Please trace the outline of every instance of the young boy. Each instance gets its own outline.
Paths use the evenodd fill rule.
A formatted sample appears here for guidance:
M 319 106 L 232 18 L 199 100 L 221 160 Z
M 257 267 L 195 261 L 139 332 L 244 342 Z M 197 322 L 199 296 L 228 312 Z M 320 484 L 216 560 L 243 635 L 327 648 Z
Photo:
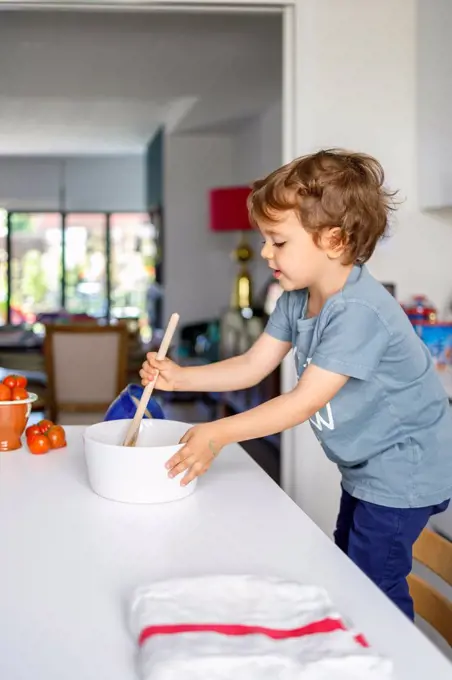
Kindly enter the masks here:
M 253 386 L 275 369 L 292 347 L 299 379 L 295 389 L 246 412 L 191 428 L 182 439 L 186 446 L 166 464 L 171 477 L 187 470 L 182 484 L 205 472 L 224 445 L 274 434 L 308 420 L 329 459 L 337 463 L 342 474 L 342 496 L 334 541 L 410 619 L 415 617 L 406 579 L 412 567 L 412 546 L 432 515 L 445 510 L 452 495 L 452 422 L 448 401 L 429 355 L 398 302 L 370 274 L 365 265 L 386 229 L 393 196 L 384 187 L 383 169 L 373 157 L 331 149 L 297 159 L 254 184 L 249 201 L 250 214 L 263 236 L 262 254 L 284 290 L 262 336 L 246 354 L 207 366 L 182 368 L 167 359 L 159 363 L 151 353 L 140 374 L 144 384 L 154 379 L 158 368 L 157 389 L 170 390 L 227 391 Z

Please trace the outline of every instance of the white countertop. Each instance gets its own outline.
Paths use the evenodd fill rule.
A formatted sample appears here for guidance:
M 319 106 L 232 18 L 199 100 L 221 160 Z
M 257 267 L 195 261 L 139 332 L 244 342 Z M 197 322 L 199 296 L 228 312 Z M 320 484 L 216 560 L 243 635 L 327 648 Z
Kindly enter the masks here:
M 451 680 L 452 665 L 378 590 L 259 467 L 236 445 L 224 450 L 209 473 L 201 479 L 194 495 L 182 501 L 158 506 L 132 506 L 102 500 L 89 490 L 85 471 L 81 427 L 67 428 L 69 448 L 34 457 L 24 450 L 0 454 L 0 679 L 10 680 L 136 680 L 134 665 L 135 641 L 131 639 L 125 623 L 126 606 L 133 588 L 155 579 L 206 573 L 252 573 L 277 575 L 325 587 L 342 614 L 350 619 L 378 651 L 394 659 L 398 680 Z

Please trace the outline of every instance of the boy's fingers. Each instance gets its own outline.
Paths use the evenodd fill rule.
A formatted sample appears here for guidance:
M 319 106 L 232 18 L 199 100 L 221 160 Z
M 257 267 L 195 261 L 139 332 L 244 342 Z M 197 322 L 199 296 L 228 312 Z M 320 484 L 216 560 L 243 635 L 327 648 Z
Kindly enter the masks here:
M 190 455 L 190 451 L 186 445 L 181 449 L 173 456 L 169 459 L 165 465 L 166 468 L 170 470 L 176 466 L 184 460 Z
M 194 467 L 196 464 L 196 460 L 193 456 L 189 456 L 183 460 L 178 464 L 170 470 L 169 475 L 171 478 L 175 477 L 191 467 Z
M 205 471 L 203 463 L 197 461 L 192 465 L 190 469 L 181 481 L 181 486 L 185 486 L 188 484 Z
M 182 437 L 179 442 L 180 444 L 184 444 L 188 442 L 191 437 L 192 429 L 191 427 Z
M 166 358 L 159 360 L 157 359 L 157 355 L 154 353 L 148 353 L 147 358 L 147 362 L 152 368 L 160 370 L 165 364 L 167 360 Z

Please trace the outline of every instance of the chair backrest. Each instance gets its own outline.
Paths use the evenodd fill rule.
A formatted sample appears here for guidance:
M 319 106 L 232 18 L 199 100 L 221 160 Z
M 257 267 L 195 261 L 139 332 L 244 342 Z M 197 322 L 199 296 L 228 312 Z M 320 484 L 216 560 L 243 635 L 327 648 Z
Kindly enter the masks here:
M 416 613 L 427 622 L 452 646 L 452 603 L 433 586 L 416 574 L 411 573 L 408 578 L 410 592 L 413 598 Z M 452 543 L 429 529 L 425 529 L 413 547 L 413 558 L 433 572 L 448 584 L 452 586 Z
M 112 401 L 127 384 L 128 331 L 125 325 L 104 326 L 83 324 L 79 325 L 47 325 L 44 349 L 48 379 L 49 405 L 51 420 L 57 420 L 58 412 L 85 413 L 106 411 Z

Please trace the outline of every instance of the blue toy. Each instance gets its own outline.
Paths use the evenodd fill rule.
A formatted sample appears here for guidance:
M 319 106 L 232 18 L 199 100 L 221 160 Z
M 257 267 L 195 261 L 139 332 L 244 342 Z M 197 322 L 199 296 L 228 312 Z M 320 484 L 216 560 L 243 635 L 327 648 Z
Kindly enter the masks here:
M 137 384 L 129 384 L 110 405 L 104 417 L 104 421 L 127 419 L 132 419 L 134 416 L 144 389 L 143 387 Z M 143 418 L 166 419 L 160 405 L 155 399 L 151 397 L 145 410 Z

